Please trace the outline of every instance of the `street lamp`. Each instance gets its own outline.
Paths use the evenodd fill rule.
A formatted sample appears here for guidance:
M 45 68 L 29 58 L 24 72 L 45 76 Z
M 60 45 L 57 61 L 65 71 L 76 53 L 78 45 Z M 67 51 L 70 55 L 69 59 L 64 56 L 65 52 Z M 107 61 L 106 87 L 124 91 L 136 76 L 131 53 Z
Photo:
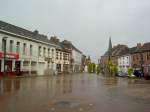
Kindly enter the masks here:
M 6 57 L 6 42 L 8 37 L 3 37 L 3 45 L 4 57 L 4 77 L 6 74 L 6 69 L 5 65 Z

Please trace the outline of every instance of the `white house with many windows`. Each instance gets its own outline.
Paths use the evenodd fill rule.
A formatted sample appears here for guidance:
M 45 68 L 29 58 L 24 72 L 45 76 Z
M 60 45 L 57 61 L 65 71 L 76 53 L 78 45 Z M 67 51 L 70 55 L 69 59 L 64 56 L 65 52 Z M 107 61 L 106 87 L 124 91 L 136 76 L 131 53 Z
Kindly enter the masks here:
M 51 40 L 51 42 L 55 43 L 56 46 L 57 44 L 56 51 L 56 62 L 55 60 L 56 64 L 56 67 L 57 73 L 70 73 L 70 54 L 71 54 L 70 50 L 65 47 L 63 42 L 59 42 L 61 41 L 55 36 L 52 36 L 50 40 Z
M 21 74 L 26 73 L 30 75 L 31 74 L 36 74 L 40 75 L 47 74 L 51 73 L 51 71 L 56 71 L 56 47 L 58 47 L 54 44 L 50 43 L 50 40 L 45 36 L 38 33 L 38 31 L 36 31 L 32 32 L 22 28 L 0 21 L 0 66 L 0 74 L 4 74 L 5 73 L 13 75 L 14 74 Z
M 126 55 L 119 56 L 118 61 L 118 71 L 121 71 L 127 73 L 129 67 L 131 67 L 131 55 L 130 54 L 126 54 Z
M 83 56 L 82 52 L 75 47 L 70 41 L 65 40 L 61 43 L 65 46 L 66 50 L 67 48 L 70 52 L 70 57 L 69 55 L 70 59 L 70 72 L 81 72 L 82 70 L 82 56 Z
M 58 73 L 69 73 L 70 67 L 70 53 L 66 51 L 65 51 L 61 48 L 57 48 L 56 51 L 56 68 Z

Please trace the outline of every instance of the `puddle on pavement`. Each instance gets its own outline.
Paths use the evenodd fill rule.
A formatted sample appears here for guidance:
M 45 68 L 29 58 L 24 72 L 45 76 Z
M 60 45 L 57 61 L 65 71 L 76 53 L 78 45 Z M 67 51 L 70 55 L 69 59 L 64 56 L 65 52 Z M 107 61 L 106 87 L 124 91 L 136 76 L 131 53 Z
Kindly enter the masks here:
M 95 106 L 91 103 L 84 103 L 79 101 L 69 100 L 59 100 L 61 101 L 56 101 L 50 104 L 49 106 L 50 112 L 92 112 L 93 106 Z
M 60 102 L 56 102 L 54 105 L 58 106 L 57 107 L 70 108 L 74 108 L 79 106 L 81 104 L 79 102 L 67 101 L 58 101 Z

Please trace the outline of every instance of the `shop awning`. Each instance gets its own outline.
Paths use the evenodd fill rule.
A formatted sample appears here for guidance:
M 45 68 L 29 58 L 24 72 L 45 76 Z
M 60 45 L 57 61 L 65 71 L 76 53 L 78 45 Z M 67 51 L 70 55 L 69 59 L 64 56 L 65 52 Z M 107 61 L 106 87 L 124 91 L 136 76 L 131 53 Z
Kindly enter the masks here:
M 19 58 L 19 54 L 17 53 L 6 53 L 6 58 L 10 59 L 14 59 L 18 60 Z M 0 52 L 0 59 L 4 58 L 4 52 Z

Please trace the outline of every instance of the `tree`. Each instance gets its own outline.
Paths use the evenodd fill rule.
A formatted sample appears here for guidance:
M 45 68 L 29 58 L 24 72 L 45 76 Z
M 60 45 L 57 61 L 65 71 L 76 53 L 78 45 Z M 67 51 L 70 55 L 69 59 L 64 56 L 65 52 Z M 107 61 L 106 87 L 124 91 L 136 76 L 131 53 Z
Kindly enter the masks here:
M 92 63 L 92 73 L 95 73 L 96 71 L 96 67 L 95 63 Z
M 108 71 L 111 76 L 115 76 L 117 74 L 118 70 L 117 66 L 116 65 L 112 63 L 111 58 L 108 62 L 107 69 L 108 67 Z
M 96 73 L 99 74 L 101 70 L 100 67 L 100 65 L 97 65 L 96 69 Z
M 130 78 L 133 73 L 133 68 L 129 67 L 128 70 L 128 74 Z
M 115 76 L 117 74 L 118 70 L 117 66 L 116 65 L 112 65 L 112 75 Z
M 91 73 L 92 71 L 92 66 L 90 62 L 88 65 L 88 73 Z
M 96 67 L 95 63 L 89 63 L 88 66 L 88 72 L 91 73 L 95 73 L 96 71 Z

